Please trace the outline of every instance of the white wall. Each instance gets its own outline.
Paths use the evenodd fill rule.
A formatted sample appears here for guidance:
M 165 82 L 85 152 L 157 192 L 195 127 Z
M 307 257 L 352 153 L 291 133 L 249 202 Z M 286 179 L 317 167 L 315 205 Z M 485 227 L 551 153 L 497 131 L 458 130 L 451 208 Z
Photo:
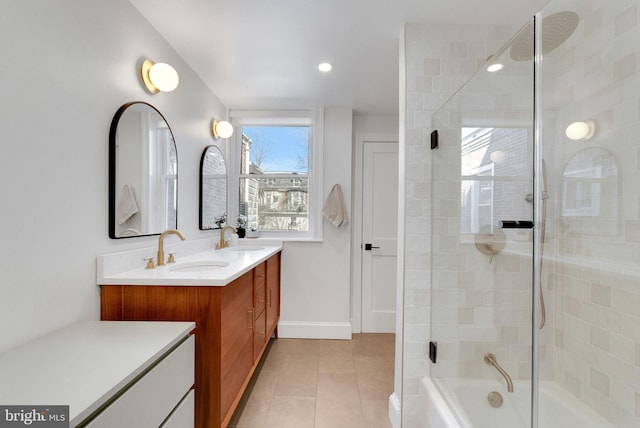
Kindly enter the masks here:
M 0 254 L 0 351 L 80 319 L 99 319 L 99 290 L 95 282 L 95 261 L 98 254 L 156 245 L 157 237 L 114 240 L 108 239 L 108 132 L 113 113 L 126 101 L 141 100 L 155 105 L 167 118 L 176 139 L 179 162 L 179 227 L 188 239 L 208 237 L 212 232 L 198 231 L 198 173 L 200 156 L 205 146 L 214 143 L 208 131 L 209 120 L 225 116 L 226 108 L 128 1 L 38 0 L 4 0 L 0 17 L 0 51 L 2 55 L 0 95 L 0 121 L 3 133 L 0 172 L 2 203 L 0 222 L 4 227 Z M 181 75 L 181 86 L 173 93 L 152 95 L 143 90 L 138 77 L 138 65 L 145 57 L 173 64 Z
M 323 242 L 285 242 L 282 260 L 281 320 L 279 327 L 280 337 L 326 338 L 344 339 L 351 337 L 350 309 L 351 244 L 352 221 L 338 228 L 323 219 Z M 324 113 L 323 176 L 323 203 L 335 183 L 341 185 L 346 204 L 351 200 L 352 132 L 352 109 L 326 109 Z

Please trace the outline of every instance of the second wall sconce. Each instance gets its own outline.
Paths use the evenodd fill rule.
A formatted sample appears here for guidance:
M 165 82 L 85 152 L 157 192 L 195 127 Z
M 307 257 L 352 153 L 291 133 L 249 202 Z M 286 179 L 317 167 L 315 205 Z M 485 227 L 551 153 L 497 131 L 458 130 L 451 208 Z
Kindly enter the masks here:
M 214 119 L 211 128 L 214 138 L 228 138 L 232 136 L 234 131 L 233 126 L 230 122 L 226 121 L 219 121 Z
M 594 136 L 595 130 L 595 126 L 594 122 L 590 120 L 584 121 L 578 121 L 574 122 L 567 126 L 565 133 L 568 138 L 575 141 L 582 140 L 588 140 Z
M 141 66 L 141 76 L 145 86 L 153 94 L 160 92 L 169 92 L 175 90 L 178 85 L 180 80 L 177 72 L 171 65 L 164 63 L 154 63 L 153 61 L 146 59 Z

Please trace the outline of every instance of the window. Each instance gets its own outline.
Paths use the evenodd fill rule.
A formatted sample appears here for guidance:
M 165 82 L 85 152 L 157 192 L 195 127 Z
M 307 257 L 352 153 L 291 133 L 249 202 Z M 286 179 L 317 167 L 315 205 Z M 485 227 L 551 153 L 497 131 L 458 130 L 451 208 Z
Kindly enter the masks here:
M 463 127 L 460 134 L 461 198 L 460 202 L 461 230 L 463 235 L 471 235 L 484 231 L 492 233 L 501 219 L 531 219 L 531 206 L 526 201 L 525 195 L 532 192 L 531 170 L 532 166 L 531 134 L 527 128 L 505 127 Z
M 319 215 L 321 207 L 315 189 L 320 189 L 319 156 L 313 156 L 320 152 L 321 141 L 318 137 L 319 125 L 316 112 L 301 112 L 291 115 L 263 113 L 255 115 L 248 113 L 232 116 L 236 126 L 236 141 L 239 151 L 237 164 L 239 189 L 238 213 L 247 217 L 247 227 L 259 229 L 261 236 L 285 239 L 321 239 Z

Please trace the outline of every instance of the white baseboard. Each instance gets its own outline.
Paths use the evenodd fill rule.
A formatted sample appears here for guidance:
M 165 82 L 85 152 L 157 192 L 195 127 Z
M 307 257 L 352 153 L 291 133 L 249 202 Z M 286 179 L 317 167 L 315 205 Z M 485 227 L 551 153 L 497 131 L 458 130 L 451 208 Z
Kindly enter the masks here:
M 397 396 L 395 392 L 389 396 L 389 418 L 393 427 L 396 428 L 401 428 L 401 406 L 400 401 Z
M 350 340 L 352 337 L 352 327 L 350 323 L 339 323 L 309 322 L 280 321 L 278 324 L 278 336 L 281 338 L 319 339 L 339 339 Z

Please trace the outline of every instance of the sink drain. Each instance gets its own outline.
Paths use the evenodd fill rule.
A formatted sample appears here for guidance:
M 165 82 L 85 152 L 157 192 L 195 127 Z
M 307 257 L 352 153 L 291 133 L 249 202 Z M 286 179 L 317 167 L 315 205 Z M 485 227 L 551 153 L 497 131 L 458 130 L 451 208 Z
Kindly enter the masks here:
M 502 395 L 498 392 L 497 391 L 493 391 L 489 393 L 487 398 L 489 403 L 492 407 L 497 408 L 501 407 L 503 404 L 503 399 Z

